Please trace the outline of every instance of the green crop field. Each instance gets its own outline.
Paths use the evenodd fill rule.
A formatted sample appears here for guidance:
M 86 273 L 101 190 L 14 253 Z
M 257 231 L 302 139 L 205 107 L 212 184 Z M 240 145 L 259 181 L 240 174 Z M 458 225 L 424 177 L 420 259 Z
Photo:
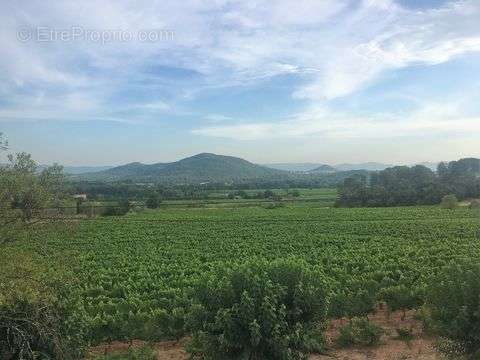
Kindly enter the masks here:
M 188 209 L 170 208 L 119 217 L 84 220 L 74 224 L 74 231 L 62 232 L 39 231 L 37 245 L 50 257 L 53 269 L 57 266 L 54 259 L 64 258 L 78 281 L 71 286 L 69 298 L 78 301 L 76 316 L 86 323 L 92 342 L 138 338 L 152 340 L 182 336 L 183 320 L 189 306 L 188 289 L 199 277 L 233 267 L 256 258 L 269 260 L 292 257 L 325 274 L 331 294 L 330 317 L 361 315 L 369 312 L 382 294 L 395 294 L 397 289 L 412 307 L 421 304 L 426 281 L 442 266 L 460 258 L 478 258 L 480 254 L 480 241 L 478 237 L 478 214 L 468 209 L 446 210 L 434 207 L 338 209 L 288 205 L 280 208 L 268 209 L 260 207 L 221 209 L 192 208 Z

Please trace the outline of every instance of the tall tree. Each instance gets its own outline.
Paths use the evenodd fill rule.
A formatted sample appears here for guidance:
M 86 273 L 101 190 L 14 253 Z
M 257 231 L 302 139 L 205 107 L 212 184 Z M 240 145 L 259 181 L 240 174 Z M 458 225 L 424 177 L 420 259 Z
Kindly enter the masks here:
M 37 216 L 43 207 L 49 203 L 60 200 L 63 187 L 64 176 L 62 167 L 55 165 L 46 169 L 40 174 L 37 173 L 37 165 L 28 153 L 8 154 L 8 164 L 0 166 L 0 244 L 15 239 L 27 226 L 32 219 Z M 6 151 L 6 142 L 2 136 L 0 139 L 0 151 Z
M 8 142 L 5 139 L 3 135 L 4 134 L 0 132 L 0 151 L 4 151 L 7 150 L 8 146 Z

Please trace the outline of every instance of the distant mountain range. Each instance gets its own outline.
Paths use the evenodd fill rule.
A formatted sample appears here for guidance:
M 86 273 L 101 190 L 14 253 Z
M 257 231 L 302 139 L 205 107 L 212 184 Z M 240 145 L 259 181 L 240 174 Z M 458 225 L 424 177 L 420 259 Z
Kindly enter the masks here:
M 103 171 L 109 169 L 113 168 L 115 166 L 64 166 L 64 171 L 66 174 L 75 175 L 93 172 Z M 38 171 L 45 169 L 49 165 L 39 165 L 38 167 Z
M 287 171 L 300 172 L 304 172 L 312 170 L 319 167 L 323 165 L 324 164 L 316 163 L 274 163 L 270 164 L 262 164 L 263 166 L 275 169 Z
M 289 178 L 301 176 L 331 175 L 343 177 L 347 172 L 362 171 L 379 171 L 395 165 L 372 162 L 356 164 L 342 164 L 333 166 L 319 163 L 283 163 L 258 165 L 237 157 L 218 155 L 210 153 L 201 153 L 178 161 L 165 163 L 146 164 L 135 162 L 120 166 L 65 166 L 65 172 L 70 175 L 72 179 L 94 181 L 123 181 L 127 180 L 139 182 L 148 182 L 186 184 L 194 184 L 212 182 L 229 182 L 243 180 Z M 420 164 L 436 170 L 437 163 L 422 163 Z M 39 170 L 43 169 L 46 165 L 40 165 Z
M 126 180 L 132 180 L 146 182 L 160 182 L 191 183 L 214 182 L 225 182 L 237 180 L 253 179 L 284 176 L 288 176 L 289 172 L 257 165 L 240 158 L 229 156 L 218 155 L 210 153 L 203 153 L 174 162 L 168 163 L 158 163 L 149 165 L 136 162 L 96 172 L 81 174 L 76 178 L 88 180 L 103 180 L 107 181 Z
M 264 164 L 264 166 L 281 170 L 298 172 L 315 173 L 341 171 L 368 170 L 366 171 L 380 171 L 390 167 L 397 166 L 399 165 L 371 162 L 365 162 L 367 163 L 349 164 L 349 163 L 334 165 L 329 165 L 317 163 L 284 163 Z M 418 164 L 428 167 L 433 170 L 436 170 L 438 163 L 436 162 L 426 162 Z M 415 164 L 411 164 L 407 166 L 417 165 Z
M 334 173 L 339 171 L 339 170 L 329 165 L 322 165 L 320 166 L 315 168 L 306 172 L 306 173 L 311 174 L 329 174 Z

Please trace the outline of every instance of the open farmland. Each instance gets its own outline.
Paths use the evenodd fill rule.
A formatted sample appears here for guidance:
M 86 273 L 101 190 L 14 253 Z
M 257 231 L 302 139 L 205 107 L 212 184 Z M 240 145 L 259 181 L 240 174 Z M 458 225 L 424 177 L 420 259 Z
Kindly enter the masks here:
M 426 281 L 442 266 L 460 258 L 478 258 L 480 254 L 480 241 L 477 237 L 478 225 L 478 213 L 468 209 L 445 210 L 434 207 L 333 209 L 304 206 L 287 206 L 273 209 L 257 208 L 213 209 L 163 209 L 120 217 L 85 220 L 76 223 L 72 232 L 38 232 L 42 251 L 50 255 L 53 269 L 59 257 L 68 259 L 68 265 L 78 280 L 70 289 L 70 297 L 78 300 L 76 316 L 84 320 L 92 343 L 114 340 L 137 339 L 158 340 L 183 336 L 183 321 L 190 304 L 187 290 L 201 277 L 233 267 L 256 258 L 268 260 L 292 257 L 325 274 L 331 294 L 329 316 L 333 318 L 366 314 L 371 311 L 382 293 L 401 294 L 406 307 L 421 306 Z

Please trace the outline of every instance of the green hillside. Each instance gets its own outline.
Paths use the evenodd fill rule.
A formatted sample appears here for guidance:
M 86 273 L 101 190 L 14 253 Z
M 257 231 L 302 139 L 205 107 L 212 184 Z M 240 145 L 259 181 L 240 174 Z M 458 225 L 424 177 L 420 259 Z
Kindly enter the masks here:
M 103 171 L 85 174 L 77 177 L 77 179 L 88 180 L 120 181 L 127 180 L 139 181 L 187 183 L 191 184 L 205 182 L 219 182 L 248 179 L 255 179 L 284 176 L 288 175 L 288 172 L 269 168 L 251 163 L 243 159 L 235 157 L 218 155 L 210 153 L 202 153 L 171 163 L 160 163 L 148 165 L 136 162 L 116 167 Z

